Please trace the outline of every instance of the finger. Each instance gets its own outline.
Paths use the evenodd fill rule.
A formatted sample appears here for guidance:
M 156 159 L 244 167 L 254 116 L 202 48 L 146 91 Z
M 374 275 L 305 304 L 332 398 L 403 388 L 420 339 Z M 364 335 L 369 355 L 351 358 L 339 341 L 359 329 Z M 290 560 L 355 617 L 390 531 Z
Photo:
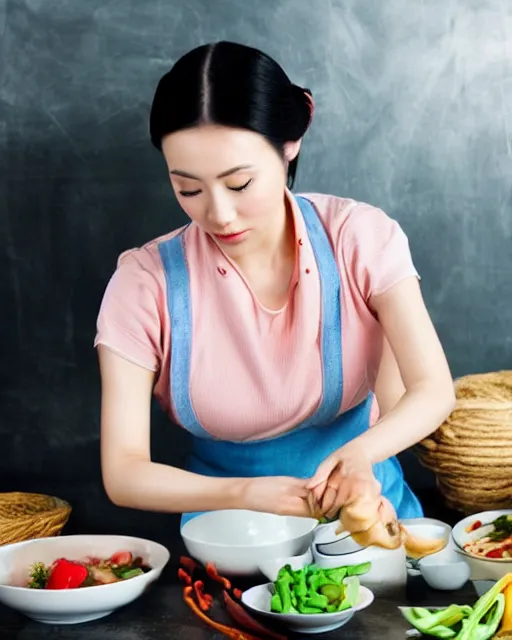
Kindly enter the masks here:
M 324 493 L 321 505 L 323 515 L 324 514 L 328 514 L 336 505 L 338 495 L 338 491 L 337 487 L 333 487 L 328 485 Z
M 338 464 L 337 457 L 332 456 L 325 459 L 319 466 L 316 471 L 314 475 L 309 481 L 307 485 L 307 489 L 313 489 L 323 482 L 325 482 L 329 477 Z
M 325 490 L 327 486 L 327 481 L 324 481 L 312 490 L 312 492 L 315 498 L 316 502 L 320 505 L 321 505 L 322 500 Z
M 311 516 L 316 519 L 320 519 L 322 517 L 321 508 L 313 493 L 309 490 L 307 498 L 308 506 L 310 510 Z
M 350 504 L 363 496 L 367 496 L 369 492 L 366 483 L 354 478 L 344 478 L 335 485 L 331 484 L 329 488 L 325 493 L 325 498 L 322 503 L 322 509 L 326 517 L 330 519 L 337 516 L 343 506 Z

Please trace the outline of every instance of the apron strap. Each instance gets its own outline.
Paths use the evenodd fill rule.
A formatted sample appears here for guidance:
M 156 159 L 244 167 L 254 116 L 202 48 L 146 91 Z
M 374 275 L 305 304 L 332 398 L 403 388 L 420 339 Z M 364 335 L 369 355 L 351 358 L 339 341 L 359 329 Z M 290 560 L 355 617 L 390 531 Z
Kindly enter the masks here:
M 190 378 L 192 317 L 189 276 L 185 257 L 184 236 L 183 232 L 167 241 L 160 243 L 158 247 L 166 275 L 168 308 L 170 316 L 171 326 L 170 384 L 171 398 L 177 420 L 182 426 L 195 436 L 206 438 L 211 438 L 210 434 L 202 427 L 198 420 L 191 403 L 189 382 Z
M 321 290 L 321 349 L 323 380 L 322 401 L 314 414 L 296 428 L 304 428 L 314 425 L 323 425 L 332 422 L 337 416 L 342 403 L 343 389 L 341 303 L 341 280 L 338 266 L 331 243 L 319 216 L 312 203 L 304 197 L 296 197 L 301 210 L 317 264 L 320 278 Z

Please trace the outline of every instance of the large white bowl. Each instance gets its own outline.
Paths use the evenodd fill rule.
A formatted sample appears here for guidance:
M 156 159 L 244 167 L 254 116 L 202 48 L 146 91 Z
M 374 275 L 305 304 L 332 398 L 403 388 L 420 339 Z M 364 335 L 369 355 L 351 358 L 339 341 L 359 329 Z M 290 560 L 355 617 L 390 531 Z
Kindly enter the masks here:
M 286 614 L 271 612 L 271 599 L 273 591 L 273 584 L 269 583 L 251 588 L 242 593 L 242 602 L 250 609 L 256 613 L 272 619 L 283 624 L 293 631 L 305 634 L 313 634 L 331 631 L 345 625 L 356 613 L 370 606 L 374 599 L 373 592 L 361 585 L 359 589 L 359 600 L 355 607 L 336 613 L 306 614 L 298 614 L 294 613 Z
M 487 558 L 481 557 L 468 553 L 464 549 L 464 544 L 482 536 L 486 529 L 481 528 L 471 532 L 466 532 L 466 528 L 470 526 L 479 519 L 484 524 L 490 523 L 498 517 L 502 515 L 508 515 L 512 514 L 512 509 L 505 509 L 480 512 L 469 516 L 463 519 L 456 524 L 452 531 L 452 537 L 454 544 L 463 555 L 471 568 L 471 580 L 498 580 L 508 573 L 512 572 L 512 560 Z
M 219 510 L 202 514 L 186 522 L 180 532 L 189 554 L 204 565 L 208 562 L 213 563 L 219 572 L 229 575 L 258 575 L 260 562 L 265 559 L 289 557 L 305 553 L 312 542 L 314 531 L 318 523 L 316 519 L 287 516 L 282 516 L 245 510 Z
M 132 537 L 112 535 L 73 535 L 46 538 L 21 542 L 0 547 L 0 602 L 39 622 L 54 624 L 76 624 L 105 617 L 117 609 L 134 601 L 146 590 L 149 585 L 159 578 L 170 557 L 169 551 L 161 545 L 148 540 Z M 84 560 L 87 556 L 108 557 L 119 550 L 126 550 L 139 557 L 153 568 L 145 574 L 117 583 L 65 590 L 46 590 L 32 589 L 22 586 L 27 583 L 31 566 L 37 562 L 42 562 L 47 565 L 62 557 L 71 560 Z

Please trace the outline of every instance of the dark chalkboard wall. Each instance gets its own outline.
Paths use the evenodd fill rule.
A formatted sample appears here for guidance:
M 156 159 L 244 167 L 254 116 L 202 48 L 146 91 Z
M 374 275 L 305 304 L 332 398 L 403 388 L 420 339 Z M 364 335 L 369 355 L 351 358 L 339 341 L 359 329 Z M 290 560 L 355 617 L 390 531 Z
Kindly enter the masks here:
M 1 235 L 0 322 L 0 442 L 2 446 L 0 490 L 20 489 L 53 492 L 74 502 L 73 527 L 84 530 L 120 530 L 151 535 L 176 527 L 176 518 L 154 515 L 144 516 L 110 506 L 102 491 L 99 462 L 99 377 L 93 343 L 98 306 L 119 253 L 185 222 L 172 197 L 163 162 L 148 140 L 148 109 L 157 80 L 184 51 L 210 40 L 230 39 L 260 47 L 278 59 L 296 83 L 312 88 L 317 104 L 315 122 L 305 142 L 297 189 L 331 192 L 375 203 L 400 221 L 409 236 L 428 306 L 444 343 L 454 375 L 510 367 L 512 362 L 512 4 L 495 0 L 432 0 L 425 2 L 362 0 L 261 0 L 254 2 L 191 0 L 88 0 L 0 0 L 0 231 Z M 187 448 L 186 436 L 171 426 L 155 407 L 153 443 L 156 459 L 181 465 Z M 430 477 L 405 456 L 407 474 L 415 487 L 433 481 Z

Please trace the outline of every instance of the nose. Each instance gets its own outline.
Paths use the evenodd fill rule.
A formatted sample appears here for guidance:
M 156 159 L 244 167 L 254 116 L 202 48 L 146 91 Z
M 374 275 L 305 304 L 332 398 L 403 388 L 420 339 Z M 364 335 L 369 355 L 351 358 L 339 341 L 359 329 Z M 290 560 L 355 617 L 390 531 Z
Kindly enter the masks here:
M 220 228 L 226 228 L 236 219 L 237 215 L 236 210 L 229 198 L 224 198 L 212 195 L 208 204 L 207 217 L 208 221 L 214 226 Z

